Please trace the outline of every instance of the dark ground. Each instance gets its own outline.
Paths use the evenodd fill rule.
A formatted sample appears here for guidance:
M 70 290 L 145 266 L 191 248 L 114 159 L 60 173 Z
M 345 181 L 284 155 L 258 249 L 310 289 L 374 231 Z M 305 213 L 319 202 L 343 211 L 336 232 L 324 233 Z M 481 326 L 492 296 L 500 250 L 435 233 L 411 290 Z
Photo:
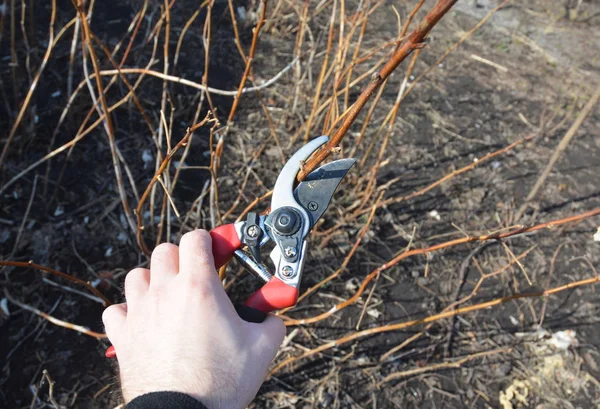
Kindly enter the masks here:
M 365 275 L 407 247 L 422 247 L 470 234 L 485 233 L 521 223 L 533 224 L 581 213 L 600 206 L 600 109 L 594 108 L 553 170 L 530 210 L 517 220 L 516 213 L 563 136 L 600 81 L 600 4 L 584 0 L 575 13 L 577 2 L 528 0 L 500 11 L 412 91 L 403 103 L 387 160 L 377 173 L 378 187 L 389 183 L 385 198 L 408 194 L 544 126 L 540 136 L 417 198 L 380 209 L 355 257 L 342 276 L 286 314 L 294 318 L 315 315 L 352 296 Z M 381 363 L 381 355 L 424 328 L 419 326 L 364 339 L 300 362 L 266 382 L 254 407 L 343 408 L 400 408 L 479 407 L 592 408 L 600 402 L 600 329 L 597 318 L 600 308 L 593 285 L 547 297 L 509 303 L 435 323 L 419 339 Z M 287 343 L 278 361 L 354 331 L 367 301 L 361 329 L 428 316 L 472 292 L 481 271 L 492 273 L 517 255 L 530 250 L 521 265 L 487 280 L 469 305 L 538 288 L 549 288 L 593 276 L 600 265 L 599 244 L 591 239 L 599 223 L 598 218 L 482 246 L 473 244 L 406 259 L 381 275 L 369 300 L 370 287 L 358 303 L 315 325 L 288 329 Z M 0 195 L 0 259 L 31 260 L 87 280 L 101 280 L 100 287 L 111 300 L 120 300 L 120 288 L 125 272 L 144 261 L 122 214 L 106 137 L 101 127 L 79 143 L 68 158 L 64 154 L 27 175 Z M 9 316 L 0 315 L 0 408 L 51 407 L 101 408 L 118 406 L 113 365 L 102 356 L 107 343 L 56 326 L 8 302 Z M 2 171 L 2 184 L 49 151 L 53 132 L 68 98 L 66 81 L 71 34 L 57 46 Z M 304 282 L 307 289 L 336 269 L 351 248 L 365 216 L 329 232 L 356 199 L 369 166 L 353 170 L 314 236 Z M 62 319 L 102 332 L 100 304 L 44 282 L 39 271 L 3 268 L 0 284 L 12 297 Z M 256 98 L 243 97 L 226 145 L 220 179 L 220 209 L 228 209 L 238 195 L 247 161 L 239 151 L 254 152 L 269 135 L 269 125 Z M 37 5 L 30 53 L 19 43 L 19 69 L 13 74 L 7 28 L 0 44 L 2 147 L 15 115 L 31 81 L 24 68 L 26 54 L 37 68 L 46 46 L 48 11 Z M 417 76 L 498 3 L 490 0 L 460 1 L 434 31 L 414 70 Z M 302 4 L 286 4 L 276 22 L 261 35 L 254 71 L 262 79 L 270 78 L 291 61 L 296 33 L 291 29 Z M 142 152 L 155 147 L 149 132 L 132 105 L 113 114 L 120 148 L 141 193 L 153 174 L 153 163 L 145 169 Z M 234 45 L 227 10 L 220 2 L 214 10 L 210 86 L 235 90 L 244 67 Z M 287 141 L 311 109 L 310 84 L 304 84 L 306 95 L 292 112 L 293 76 L 289 74 L 262 93 L 287 155 L 295 149 Z M 122 38 L 139 6 L 132 2 L 97 2 L 91 28 L 111 48 Z M 187 36 L 175 74 L 200 82 L 203 65 L 202 12 Z M 238 211 L 271 187 L 279 165 L 279 150 L 270 148 L 252 164 L 254 172 Z M 168 88 L 176 107 L 172 134 L 179 139 L 193 120 L 198 91 L 172 83 Z M 364 44 L 365 50 L 396 36 L 398 23 L 389 3 L 384 3 L 371 17 Z M 173 196 L 181 210 L 188 212 L 207 178 L 206 171 L 187 170 Z M 420 368 L 499 348 L 507 350 L 457 367 L 417 373 L 379 385 L 389 373 Z M 71 140 L 90 106 L 89 100 L 76 103 L 53 143 L 52 149 Z M 403 74 L 402 67 L 388 85 L 365 138 L 368 142 L 395 99 Z M 150 78 L 138 95 L 158 124 L 162 81 Z M 187 166 L 206 165 L 208 133 L 201 130 L 194 140 Z M 172 8 L 173 27 L 182 27 L 197 6 L 182 1 Z M 317 15 L 311 23 L 316 50 L 323 50 L 328 28 L 321 26 L 328 16 Z M 564 351 L 549 345 L 553 335 L 566 330 L 573 330 L 577 341 Z M 126 66 L 146 66 L 148 48 L 139 40 Z M 243 275 L 230 290 L 233 298 L 241 298 L 253 288 L 253 279 Z M 183 228 L 211 227 L 207 206 Z M 69 1 L 60 1 L 59 28 L 75 15 Z M 213 102 L 226 118 L 232 98 L 216 96 Z M 302 64 L 316 78 L 322 54 Z M 45 370 L 54 383 L 52 398 L 46 384 L 36 393 Z M 245 50 L 250 45 L 250 25 L 242 30 Z M 396 6 L 403 17 L 411 8 L 401 1 Z M 351 148 L 357 135 L 350 133 L 344 143 Z M 472 54 L 497 64 L 500 68 L 477 61 Z M 122 97 L 127 91 L 124 86 L 108 98 Z M 546 131 L 570 115 L 554 132 Z M 83 79 L 80 66 L 73 85 Z M 74 286 L 50 276 L 44 276 L 63 285 Z M 155 14 L 160 1 L 149 3 Z M 180 32 L 174 29 L 173 48 Z

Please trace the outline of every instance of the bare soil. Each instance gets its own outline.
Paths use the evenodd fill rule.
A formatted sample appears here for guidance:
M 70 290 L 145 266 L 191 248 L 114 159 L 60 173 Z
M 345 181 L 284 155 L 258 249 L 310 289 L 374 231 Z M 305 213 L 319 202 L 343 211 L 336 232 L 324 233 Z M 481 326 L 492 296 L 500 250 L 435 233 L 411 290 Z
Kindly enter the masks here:
M 359 250 L 341 276 L 285 314 L 291 318 L 311 317 L 354 295 L 364 276 L 410 246 L 419 248 L 471 234 L 487 233 L 518 224 L 533 224 L 577 214 L 600 206 L 600 108 L 594 107 L 523 217 L 515 216 L 568 128 L 600 82 L 600 4 L 592 0 L 577 2 L 527 0 L 502 9 L 413 89 L 401 105 L 400 114 L 376 180 L 387 198 L 406 195 L 535 131 L 539 136 L 414 199 L 379 208 Z M 416 340 L 383 361 L 382 355 L 424 329 L 423 325 L 369 337 L 295 363 L 267 380 L 252 407 L 261 408 L 592 408 L 600 403 L 600 351 L 599 302 L 593 285 L 564 291 L 554 296 L 526 299 L 435 322 Z M 461 246 L 407 259 L 383 273 L 355 304 L 316 324 L 288 328 L 289 338 L 276 362 L 360 329 L 427 317 L 471 293 L 482 273 L 493 273 L 527 250 L 527 256 L 502 273 L 486 280 L 469 304 L 560 285 L 594 276 L 600 266 L 599 244 L 592 237 L 600 223 L 598 218 L 505 240 Z M 0 196 L 0 260 L 32 260 L 89 281 L 99 280 L 102 292 L 119 302 L 124 273 L 145 260 L 124 220 L 105 134 L 100 126 L 73 149 L 25 176 Z M 62 328 L 8 302 L 9 316 L 0 312 L 0 408 L 50 407 L 105 408 L 120 404 L 114 365 L 102 356 L 108 343 Z M 70 39 L 56 47 L 27 116 L 13 143 L 2 172 L 2 184 L 49 151 L 51 136 L 68 98 L 66 80 Z M 302 288 L 312 287 L 339 267 L 366 221 L 366 213 L 351 221 L 343 218 L 355 202 L 374 159 L 372 154 L 365 167 L 355 166 L 312 238 Z M 293 112 L 295 80 L 290 72 L 261 93 L 281 141 L 281 150 L 272 142 L 252 164 L 253 171 L 237 212 L 271 189 L 282 159 L 300 145 L 289 142 L 309 111 L 313 100 L 300 97 Z M 101 331 L 101 304 L 42 281 L 42 277 L 73 288 L 72 284 L 33 270 L 2 268 L 0 283 L 13 297 L 61 319 Z M 271 131 L 258 99 L 243 95 L 223 153 L 219 204 L 222 212 L 236 202 L 250 154 L 261 146 Z M 499 3 L 494 0 L 462 0 L 435 28 L 414 69 L 414 77 L 435 63 L 438 57 Z M 210 86 L 235 90 L 245 67 L 235 47 L 227 6 L 218 2 L 213 13 Z M 269 79 L 293 60 L 296 17 L 286 5 L 278 19 L 261 34 L 253 69 L 259 79 Z M 142 152 L 155 149 L 147 128 L 132 106 L 114 114 L 120 148 L 141 193 L 154 173 L 154 163 L 145 164 Z M 10 43 L 5 29 L 0 45 L 1 75 L 0 141 L 4 142 L 18 110 L 13 94 L 21 101 L 31 81 L 20 66 L 16 73 L 5 61 L 10 61 Z M 111 48 L 123 37 L 139 5 L 130 2 L 98 2 L 91 22 L 96 35 Z M 188 33 L 174 75 L 200 81 L 204 64 L 202 12 Z M 178 141 L 193 120 L 198 91 L 179 84 L 168 85 L 175 106 L 172 135 Z M 396 37 L 398 28 L 391 2 L 382 4 L 370 18 L 364 41 L 365 50 Z M 172 196 L 181 210 L 188 211 L 210 177 L 207 171 L 189 169 Z M 386 113 L 394 104 L 407 61 L 390 80 L 359 151 L 361 158 Z M 46 44 L 49 6 L 36 5 L 32 66 L 39 66 Z M 162 81 L 152 78 L 137 94 L 158 124 Z M 76 103 L 52 148 L 71 140 L 90 106 Z M 209 132 L 200 129 L 185 164 L 189 166 L 206 166 Z M 311 19 L 312 38 L 320 52 L 326 47 L 328 11 Z M 257 286 L 252 277 L 242 274 L 228 290 L 232 298 L 241 299 Z M 189 224 L 173 230 L 171 241 L 190 227 L 210 228 L 210 213 L 206 205 Z M 182 27 L 197 6 L 183 2 L 172 7 L 173 27 Z M 140 39 L 127 66 L 146 65 L 147 57 Z M 233 99 L 215 95 L 213 103 L 226 119 Z M 59 28 L 75 15 L 69 1 L 59 6 Z M 364 113 L 344 141 L 344 154 L 354 146 Z M 483 353 L 491 354 L 453 366 L 428 367 Z M 393 3 L 404 19 L 416 2 Z M 249 48 L 252 25 L 242 25 L 243 48 Z M 573 336 L 566 348 L 557 348 L 552 342 L 564 334 Z M 317 53 L 311 65 L 314 82 L 324 55 Z M 47 382 L 37 391 L 45 370 L 54 383 L 51 394 Z M 387 375 L 407 371 L 395 380 L 381 383 Z M 365 82 L 352 89 L 351 100 L 355 99 Z M 150 2 L 155 15 L 162 2 Z M 27 51 L 19 47 L 20 62 Z M 305 92 L 315 87 L 308 81 Z

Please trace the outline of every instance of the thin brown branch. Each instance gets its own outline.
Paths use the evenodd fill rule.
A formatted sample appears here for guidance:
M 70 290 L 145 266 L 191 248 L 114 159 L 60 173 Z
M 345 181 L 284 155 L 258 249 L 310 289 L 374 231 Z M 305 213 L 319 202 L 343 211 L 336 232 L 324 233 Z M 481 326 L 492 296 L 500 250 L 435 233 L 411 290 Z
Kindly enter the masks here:
M 388 375 L 378 383 L 378 387 L 385 383 L 395 380 L 424 373 L 447 369 L 454 369 L 461 368 L 464 364 L 473 360 L 499 354 L 511 352 L 512 348 L 507 347 L 505 348 L 500 348 L 489 351 L 478 352 L 449 362 L 443 362 L 394 373 Z
M 407 89 L 402 98 L 405 98 L 415 87 L 420 81 L 438 67 L 446 58 L 450 54 L 455 50 L 474 33 L 480 28 L 498 11 L 506 6 L 511 0 L 506 0 L 493 9 L 474 26 L 467 32 L 455 43 L 451 46 L 438 58 L 434 64 L 433 64 L 416 78 Z
M 68 280 L 80 285 L 84 287 L 92 293 L 103 300 L 105 306 L 108 306 L 112 304 L 109 299 L 105 296 L 88 282 L 85 281 L 70 275 L 36 263 L 32 261 L 26 262 L 12 261 L 0 260 L 0 266 L 10 267 L 27 268 L 32 268 L 40 270 L 57 276 Z
M 265 22 L 267 7 L 267 0 L 261 0 L 261 13 L 258 21 L 256 25 L 253 29 L 253 35 L 250 50 L 246 59 L 246 66 L 235 97 L 227 121 L 229 123 L 232 121 L 236 111 L 250 71 L 255 54 L 260 31 Z
M 16 305 L 21 308 L 33 313 L 45 319 L 51 323 L 58 326 L 76 331 L 92 337 L 98 339 L 105 339 L 107 334 L 92 331 L 88 328 L 61 320 L 50 315 L 36 308 L 21 302 L 12 297 L 5 288 L 4 290 L 4 294 L 7 299 L 12 303 Z
M 349 299 L 341 303 L 336 305 L 329 310 L 319 315 L 309 318 L 285 321 L 286 326 L 309 324 L 320 321 L 347 307 L 357 301 L 357 300 L 365 290 L 369 282 L 380 273 L 394 266 L 404 259 L 416 255 L 425 254 L 458 245 L 480 241 L 495 240 L 499 240 L 544 229 L 551 229 L 557 226 L 569 223 L 577 222 L 585 219 L 600 215 L 600 207 L 578 215 L 550 221 L 529 227 L 521 226 L 507 231 L 478 236 L 470 236 L 461 238 L 438 244 L 425 248 L 409 250 L 400 254 L 391 260 L 374 270 L 366 276 L 357 292 Z
M 118 157 L 116 144 L 114 127 L 111 114 L 110 114 L 103 83 L 99 73 L 100 72 L 98 59 L 93 44 L 93 40 L 87 16 L 83 6 L 79 0 L 72 0 L 76 10 L 79 15 L 82 27 L 82 47 L 84 47 L 83 53 L 85 53 L 85 45 L 87 47 L 96 77 L 96 84 L 102 112 L 106 115 L 105 122 L 106 131 L 110 147 L 114 170 L 120 197 L 126 219 L 131 229 L 135 232 L 135 224 L 131 216 L 131 209 L 129 205 L 129 201 L 124 187 L 120 161 Z
M 365 206 L 371 195 L 372 190 L 376 187 L 376 176 L 383 160 L 390 137 L 394 135 L 394 128 L 402 100 L 401 97 L 408 82 L 417 60 L 420 54 L 421 50 L 417 50 L 413 55 L 405 74 L 405 76 L 398 92 L 397 98 L 393 106 L 388 115 L 389 120 L 388 127 L 384 137 L 383 142 L 380 148 L 376 163 L 371 168 L 371 174 L 362 200 L 359 206 L 359 212 Z M 386 124 L 387 118 L 386 119 L 379 129 L 383 130 L 383 128 Z M 362 161 L 365 161 L 367 156 L 365 155 Z
M 194 125 L 188 129 L 184 137 L 168 152 L 166 157 L 163 160 L 151 181 L 150 181 L 141 197 L 135 212 L 137 219 L 137 233 L 136 235 L 139 247 L 145 255 L 150 255 L 150 251 L 147 246 L 144 240 L 143 235 L 144 226 L 143 225 L 143 208 L 146 200 L 151 192 L 153 187 L 158 181 L 172 159 L 175 153 L 182 147 L 186 145 L 193 132 L 210 121 L 217 121 L 211 118 L 210 110 L 208 116 L 202 121 Z
M 451 179 L 471 170 L 497 156 L 507 153 L 517 146 L 536 137 L 538 133 L 534 133 L 516 141 L 500 149 L 490 153 L 467 165 L 448 174 L 422 189 L 413 192 L 405 196 L 395 197 L 384 200 L 381 204 L 381 206 L 386 206 L 415 198 L 415 197 L 420 196 L 437 187 Z
M 319 151 L 310 159 L 306 163 L 303 169 L 298 175 L 298 180 L 301 181 L 304 177 L 317 168 L 319 164 L 325 160 L 340 144 L 342 140 L 366 104 L 377 90 L 397 67 L 403 61 L 416 49 L 424 46 L 423 42 L 431 30 L 438 22 L 451 8 L 455 4 L 457 0 L 438 0 L 437 4 L 434 6 L 408 38 L 398 49 L 381 69 L 371 77 L 371 81 L 362 92 L 345 117 L 341 125 L 330 140 L 326 147 Z
M 586 104 L 574 122 L 563 137 L 552 155 L 543 172 L 542 172 L 526 198 L 524 203 L 520 208 L 515 216 L 515 220 L 519 220 L 523 215 L 527 209 L 530 203 L 535 197 L 546 180 L 558 160 L 583 123 L 586 118 L 590 113 L 600 98 L 600 86 L 598 86 L 590 99 Z
M 446 307 L 442 312 L 446 312 L 456 308 L 458 306 L 465 303 L 474 297 L 478 292 L 481 286 L 486 279 L 496 276 L 511 268 L 513 264 L 526 257 L 536 246 L 530 248 L 514 259 L 510 259 L 507 264 L 492 272 L 482 275 L 475 285 L 472 291 L 466 296 L 459 300 L 457 300 Z M 431 327 L 433 323 L 429 323 L 422 331 L 405 340 L 400 344 L 392 348 L 380 356 L 380 361 L 387 361 L 391 356 L 419 338 Z
M 54 30 L 54 26 L 56 18 L 56 0 L 52 0 L 52 6 L 50 20 L 48 46 L 37 73 L 22 104 L 17 117 L 11 128 L 7 139 L 0 155 L 0 170 L 4 166 L 2 166 L 8 152 L 9 147 L 26 112 L 30 102 L 39 82 L 40 77 L 48 62 L 53 49 L 58 40 L 67 27 L 73 24 L 76 20 L 71 20 L 63 29 L 60 34 L 55 37 Z M 10 18 L 14 18 L 13 14 Z M 11 38 L 15 37 L 11 34 Z M 14 57 L 17 54 L 13 54 Z
M 526 293 L 516 294 L 469 306 L 458 308 L 458 309 L 432 315 L 421 319 L 412 320 L 395 324 L 390 324 L 353 333 L 341 338 L 326 343 L 316 348 L 310 350 L 298 356 L 288 358 L 277 365 L 270 371 L 269 376 L 271 376 L 284 368 L 297 361 L 339 346 L 358 339 L 382 333 L 399 330 L 418 325 L 425 324 L 458 315 L 490 308 L 515 300 L 529 298 L 537 298 L 556 294 L 568 290 L 583 286 L 591 285 L 600 282 L 600 275 L 586 279 L 570 283 L 557 287 L 546 290 Z
M 329 27 L 327 44 L 315 90 L 312 108 L 308 118 L 304 125 L 305 127 L 304 143 L 308 142 L 311 129 L 317 111 L 318 105 L 321 95 L 321 91 L 327 75 L 328 75 L 329 61 L 331 54 L 335 31 L 335 27 L 336 13 L 338 4 L 337 0 L 334 0 L 331 13 L 329 20 Z M 330 108 L 336 105 L 338 99 L 332 98 L 331 101 Z M 339 65 L 334 62 L 331 67 L 332 70 Z M 343 28 L 343 22 L 340 22 L 340 32 Z M 343 0 L 342 3 L 342 9 L 343 7 Z

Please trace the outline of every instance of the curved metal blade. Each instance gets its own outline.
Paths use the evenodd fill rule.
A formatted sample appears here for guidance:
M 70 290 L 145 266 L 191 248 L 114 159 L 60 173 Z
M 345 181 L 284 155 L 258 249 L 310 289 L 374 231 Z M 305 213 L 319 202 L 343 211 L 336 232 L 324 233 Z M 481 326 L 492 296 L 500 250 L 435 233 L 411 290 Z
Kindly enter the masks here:
M 310 221 L 310 230 L 313 227 L 327 209 L 334 193 L 342 180 L 357 160 L 353 158 L 347 158 L 328 163 L 311 172 L 297 187 L 293 193 L 298 203 L 307 211 Z
M 294 183 L 298 172 L 301 168 L 302 164 L 311 154 L 328 141 L 328 136 L 320 136 L 310 141 L 296 152 L 286 163 L 280 173 L 276 181 L 273 191 L 271 203 L 271 212 L 282 207 L 290 206 L 303 214 L 303 218 L 308 219 L 308 212 L 302 208 L 295 198 L 293 192 Z M 308 223 L 303 223 L 304 228 L 303 235 L 306 236 L 310 230 Z

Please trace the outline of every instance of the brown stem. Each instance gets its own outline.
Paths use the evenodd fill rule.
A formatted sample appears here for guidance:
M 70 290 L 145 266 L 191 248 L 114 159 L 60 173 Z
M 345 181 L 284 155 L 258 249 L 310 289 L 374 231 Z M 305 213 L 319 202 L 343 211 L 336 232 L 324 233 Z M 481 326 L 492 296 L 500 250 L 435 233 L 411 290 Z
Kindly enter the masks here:
M 39 69 L 31 85 L 17 117 L 12 126 L 5 144 L 0 155 L 0 169 L 2 165 L 5 159 L 11 142 L 26 112 L 32 97 L 35 91 L 42 73 L 46 66 L 56 42 L 54 36 L 54 25 L 56 18 L 56 0 L 52 0 L 52 8 L 49 29 L 49 35 L 48 46 Z M 13 63 L 16 62 L 16 52 L 13 55 Z M 11 14 L 11 19 L 14 18 L 14 14 Z M 12 49 L 14 53 L 14 42 L 13 45 Z M 14 38 L 14 34 L 10 38 Z
M 238 90 L 228 117 L 228 124 L 232 121 L 238 106 L 241 95 L 251 69 L 252 64 L 256 49 L 258 41 L 259 33 L 265 21 L 267 8 L 267 0 L 262 0 L 261 5 L 262 11 L 259 20 L 256 25 L 253 29 L 253 35 L 250 50 L 247 58 L 246 59 L 246 67 L 239 85 Z
M 381 69 L 373 75 L 371 81 L 360 95 L 354 104 L 350 108 L 341 125 L 330 140 L 326 147 L 322 149 L 310 159 L 306 163 L 304 167 L 298 175 L 298 181 L 301 181 L 304 177 L 317 168 L 319 164 L 325 160 L 335 149 L 339 145 L 349 129 L 357 118 L 363 108 L 375 92 L 398 66 L 405 59 L 417 48 L 422 48 L 424 39 L 431 30 L 458 0 L 438 0 L 437 4 L 434 6 L 408 38 L 398 49 Z
M 146 256 L 150 255 L 150 251 L 145 242 L 142 235 L 144 229 L 142 217 L 143 215 L 143 206 L 154 186 L 170 162 L 176 152 L 187 143 L 193 132 L 205 124 L 210 120 L 208 116 L 204 120 L 199 123 L 194 125 L 188 129 L 185 135 L 167 154 L 150 182 L 147 186 L 139 201 L 136 211 L 137 224 L 136 235 L 139 246 Z
M 131 211 L 127 194 L 124 187 L 120 161 L 117 154 L 117 150 L 114 127 L 112 117 L 110 114 L 103 83 L 99 73 L 99 62 L 93 44 L 91 31 L 85 10 L 79 0 L 72 0 L 75 8 L 80 17 L 82 28 L 82 52 L 85 52 L 85 46 L 87 46 L 94 71 L 96 75 L 96 84 L 99 98 L 102 110 L 98 114 L 106 114 L 105 120 L 106 130 L 108 139 L 119 193 L 126 219 L 132 230 L 135 230 L 135 225 L 131 216 Z
M 0 266 L 5 266 L 25 268 L 34 268 L 66 279 L 83 286 L 95 295 L 103 300 L 105 306 L 108 306 L 112 304 L 109 299 L 105 296 L 88 282 L 45 266 L 37 264 L 32 261 L 26 262 L 10 261 L 0 260 Z
M 438 244 L 425 248 L 409 250 L 400 254 L 391 260 L 374 270 L 366 276 L 357 292 L 349 299 L 335 306 L 329 310 L 319 315 L 309 318 L 294 320 L 285 321 L 286 326 L 310 324 L 325 319 L 344 308 L 345 308 L 357 301 L 357 300 L 365 290 L 369 282 L 380 273 L 396 265 L 402 260 L 408 257 L 421 254 L 425 254 L 446 248 L 478 241 L 498 240 L 547 228 L 553 228 L 560 225 L 580 221 L 595 216 L 600 215 L 600 207 L 578 215 L 550 221 L 529 227 L 521 226 L 507 231 L 494 233 L 486 235 L 465 237 Z
M 51 323 L 58 326 L 76 331 L 92 337 L 98 339 L 106 339 L 106 334 L 93 331 L 83 326 L 64 321 L 52 316 L 51 315 L 31 306 L 21 302 L 11 296 L 5 288 L 4 293 L 5 297 L 12 303 L 16 305 L 21 308 L 33 313 L 45 319 Z
M 461 314 L 486 309 L 518 299 L 529 298 L 535 298 L 555 294 L 567 290 L 582 286 L 594 284 L 600 282 L 600 277 L 594 277 L 570 283 L 561 286 L 546 290 L 535 292 L 516 294 L 461 308 L 436 314 L 420 319 L 412 320 L 395 324 L 390 324 L 353 333 L 339 339 L 331 341 L 316 348 L 312 349 L 297 357 L 291 357 L 280 363 L 271 370 L 269 375 L 273 375 L 278 371 L 296 361 L 361 338 L 381 333 L 403 329 L 417 325 L 425 324 Z
M 527 196 L 524 203 L 519 209 L 515 217 L 515 220 L 519 220 L 524 214 L 532 201 L 538 193 L 547 178 L 550 174 L 554 166 L 573 138 L 574 137 L 586 118 L 600 99 L 600 86 L 598 86 L 590 99 L 584 107 L 574 122 L 563 137 L 556 148 L 544 170 L 540 175 L 535 184 Z

